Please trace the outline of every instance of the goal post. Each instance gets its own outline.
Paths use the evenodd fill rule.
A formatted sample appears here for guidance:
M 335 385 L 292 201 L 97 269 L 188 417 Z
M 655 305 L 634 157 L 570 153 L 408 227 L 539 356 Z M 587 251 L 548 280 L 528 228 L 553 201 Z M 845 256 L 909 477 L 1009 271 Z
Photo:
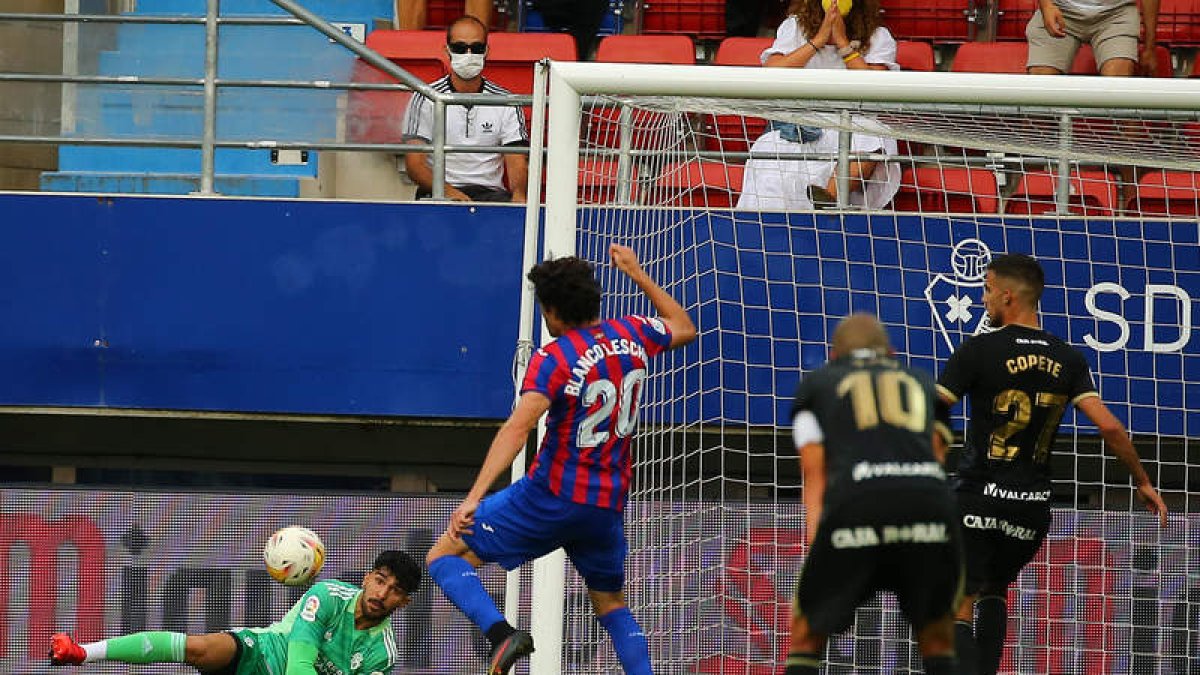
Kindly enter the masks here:
M 1047 267 L 1047 289 L 1041 307 L 1045 327 L 1085 351 L 1101 394 L 1132 432 L 1152 478 L 1173 509 L 1171 527 L 1161 531 L 1138 507 L 1127 477 L 1084 418 L 1068 413 L 1055 452 L 1054 527 L 1043 551 L 1014 587 L 1013 640 L 1004 668 L 1020 672 L 1140 672 L 1147 659 L 1194 659 L 1190 618 L 1178 634 L 1146 624 L 1149 602 L 1161 615 L 1196 598 L 1200 543 L 1196 479 L 1200 404 L 1200 337 L 1192 338 L 1200 287 L 1200 246 L 1195 215 L 1200 212 L 1200 81 L 553 62 L 548 79 L 543 258 L 576 254 L 596 264 L 605 292 L 603 315 L 653 310 L 607 260 L 607 244 L 616 240 L 637 250 L 648 272 L 688 309 L 700 332 L 698 342 L 655 359 L 646 384 L 634 452 L 634 485 L 627 512 L 627 600 L 647 635 L 656 673 L 768 675 L 786 649 L 790 601 L 804 548 L 799 468 L 788 432 L 790 396 L 801 376 L 824 362 L 834 323 L 853 310 L 880 315 L 902 360 L 937 374 L 955 345 L 983 326 L 980 271 L 993 254 L 1031 252 Z M 540 563 L 532 588 L 533 674 L 621 672 L 578 579 L 561 556 Z M 746 178 L 760 160 L 783 173 L 794 162 L 831 164 L 841 187 L 851 187 L 847 166 L 858 159 L 876 166 L 861 188 L 893 179 L 899 184 L 882 205 L 852 203 L 843 195 L 833 209 L 739 206 Z M 920 661 L 894 602 L 884 597 L 858 613 L 852 630 L 830 642 L 830 672 L 917 670 Z M 795 151 L 762 150 L 768 119 L 828 131 L 832 142 Z M 863 152 L 852 139 L 866 134 L 886 139 L 884 145 Z M 533 153 L 543 152 L 542 134 L 533 134 Z M 1147 596 L 1150 575 L 1164 584 Z

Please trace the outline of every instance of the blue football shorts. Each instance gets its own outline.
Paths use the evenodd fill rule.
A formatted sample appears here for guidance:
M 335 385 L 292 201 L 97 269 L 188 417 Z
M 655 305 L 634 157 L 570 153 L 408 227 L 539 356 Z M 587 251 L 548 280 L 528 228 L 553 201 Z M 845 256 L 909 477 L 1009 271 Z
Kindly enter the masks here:
M 523 478 L 481 502 L 476 512 L 473 533 L 463 537 L 464 542 L 481 560 L 497 563 L 507 570 L 512 570 L 529 560 L 535 559 L 561 547 L 592 591 L 613 592 L 622 590 L 624 585 L 624 565 L 627 551 L 622 512 L 573 502 L 556 496 L 546 488 Z

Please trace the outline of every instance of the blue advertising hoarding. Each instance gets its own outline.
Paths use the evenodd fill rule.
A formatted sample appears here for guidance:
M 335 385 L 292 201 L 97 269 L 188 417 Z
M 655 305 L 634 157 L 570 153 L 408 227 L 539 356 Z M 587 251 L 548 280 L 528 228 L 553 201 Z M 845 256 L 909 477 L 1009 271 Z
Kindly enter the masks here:
M 6 237 L 0 255 L 3 284 L 0 404 L 335 414 L 502 418 L 510 409 L 520 287 L 523 209 L 515 207 L 298 201 L 25 195 L 0 195 Z M 675 223 L 632 234 L 627 241 L 648 251 L 648 270 L 688 305 L 702 333 L 696 344 L 662 358 L 655 366 L 666 389 L 666 420 L 785 425 L 790 396 L 801 375 L 825 361 L 831 328 L 851 311 L 872 311 L 885 320 L 900 356 L 935 373 L 957 343 L 981 327 L 981 265 L 1000 252 L 1030 252 L 1044 263 L 1048 282 L 1042 305 L 1045 327 L 1079 347 L 1092 365 L 1102 397 L 1135 432 L 1200 436 L 1200 339 L 1193 334 L 1200 297 L 1200 248 L 1196 222 L 833 214 L 754 214 L 663 210 Z M 607 214 L 584 209 L 580 219 L 613 217 L 636 223 L 637 210 Z M 582 235 L 580 251 L 602 250 L 607 244 L 607 235 Z M 621 290 L 606 272 L 605 285 Z

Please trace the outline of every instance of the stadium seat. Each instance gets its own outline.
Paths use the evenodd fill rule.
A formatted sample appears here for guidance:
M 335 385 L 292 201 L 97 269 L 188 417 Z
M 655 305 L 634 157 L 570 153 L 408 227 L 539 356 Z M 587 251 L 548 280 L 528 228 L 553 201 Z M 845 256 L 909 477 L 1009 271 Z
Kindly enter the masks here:
M 761 66 L 761 53 L 773 44 L 774 39 L 770 37 L 730 37 L 721 41 L 711 65 L 749 66 Z
M 897 62 L 901 69 L 907 71 L 932 72 L 936 70 L 936 63 L 932 46 L 926 42 L 900 40 L 897 44 Z
M 597 49 L 596 58 L 597 62 L 618 63 L 695 64 L 695 49 L 691 38 L 683 35 L 612 35 L 602 39 Z
M 1118 206 L 1117 184 L 1115 178 L 1105 171 L 1094 170 L 1072 171 L 1070 178 L 1070 190 L 1069 209 L 1072 214 L 1091 216 L 1113 216 Z M 1055 212 L 1055 198 L 1058 176 L 1050 171 L 1031 171 L 1021 175 L 1004 211 L 1009 214 L 1026 214 L 1037 215 Z
M 1195 47 L 1200 46 L 1200 0 L 1161 0 L 1158 18 L 1157 30 L 1158 42 L 1173 47 Z
M 655 200 L 655 205 L 721 208 L 727 208 L 735 204 L 742 185 L 744 170 L 742 165 L 708 161 L 692 162 L 668 165 L 656 183 L 661 197 Z
M 377 30 L 368 34 L 365 45 L 424 81 L 430 82 L 448 73 L 448 58 L 446 54 L 446 35 L 444 30 L 407 31 L 389 30 Z
M 1011 40 L 1022 41 L 1026 40 L 1025 30 L 1029 20 L 1037 7 L 1037 4 L 1026 0 L 998 0 L 997 7 L 998 15 L 997 20 L 996 39 L 1003 41 Z
M 596 61 L 614 63 L 693 64 L 695 60 L 694 46 L 690 37 L 674 35 L 617 35 L 604 37 L 596 50 Z M 666 149 L 679 142 L 681 129 L 677 128 L 674 116 L 639 109 L 634 115 L 632 122 L 634 127 L 633 144 L 634 149 Z M 612 148 L 619 145 L 620 130 L 618 122 L 619 114 L 617 108 L 607 108 L 592 111 L 585 121 L 585 133 L 589 144 Z
M 1193 218 L 1200 215 L 1200 173 L 1158 170 L 1145 173 L 1137 183 L 1135 193 L 1127 202 L 1127 207 L 1132 212 L 1140 214 L 1151 214 Z
M 577 61 L 575 41 L 571 35 L 564 33 L 492 33 L 489 38 L 489 51 L 484 76 L 516 94 L 531 94 L 533 90 L 534 64 L 544 57 L 559 61 Z
M 747 150 L 750 143 L 765 131 L 767 121 L 762 118 L 733 115 L 707 115 L 705 121 L 705 149 L 714 151 L 743 152 Z M 774 42 L 773 38 L 729 37 L 720 42 L 712 65 L 761 67 L 760 54 Z
M 905 169 L 902 175 L 900 189 L 893 202 L 893 208 L 898 211 L 968 213 L 996 213 L 998 208 L 998 192 L 995 174 L 988 170 L 962 167 L 919 167 L 915 169 Z
M 641 4 L 641 33 L 647 35 L 663 34 L 689 36 L 698 40 L 717 40 L 726 36 L 725 13 L 725 0 L 649 0 Z
M 966 42 L 971 24 L 967 16 L 969 0 L 881 0 L 881 8 L 883 23 L 897 40 L 931 40 L 937 42 Z
M 1026 73 L 1027 47 L 1026 43 L 1004 42 L 971 42 L 960 45 L 949 68 L 953 72 L 1021 74 Z
M 402 140 L 401 128 L 404 114 L 411 93 L 407 91 L 386 91 L 352 90 L 347 94 L 346 137 L 350 142 L 396 143 Z M 367 35 L 366 45 L 424 82 L 431 82 L 445 75 L 449 71 L 445 49 L 445 31 L 412 31 L 376 30 Z M 351 78 L 353 82 L 368 83 L 395 83 L 394 78 L 358 59 L 354 65 Z
M 578 175 L 578 203 L 583 204 L 606 204 L 618 202 L 618 180 L 619 162 L 615 160 L 591 160 L 582 158 Z M 631 166 L 629 179 L 630 191 L 629 199 L 633 203 L 638 197 L 637 166 Z

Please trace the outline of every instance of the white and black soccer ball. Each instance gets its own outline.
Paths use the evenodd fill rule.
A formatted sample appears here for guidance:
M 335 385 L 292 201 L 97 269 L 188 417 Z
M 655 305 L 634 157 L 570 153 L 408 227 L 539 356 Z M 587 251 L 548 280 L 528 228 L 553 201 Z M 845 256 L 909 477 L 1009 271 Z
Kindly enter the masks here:
M 276 531 L 267 541 L 262 555 L 269 575 L 280 583 L 291 586 L 304 585 L 312 581 L 322 568 L 325 557 L 325 547 L 319 536 L 309 529 L 298 526 L 289 526 Z

